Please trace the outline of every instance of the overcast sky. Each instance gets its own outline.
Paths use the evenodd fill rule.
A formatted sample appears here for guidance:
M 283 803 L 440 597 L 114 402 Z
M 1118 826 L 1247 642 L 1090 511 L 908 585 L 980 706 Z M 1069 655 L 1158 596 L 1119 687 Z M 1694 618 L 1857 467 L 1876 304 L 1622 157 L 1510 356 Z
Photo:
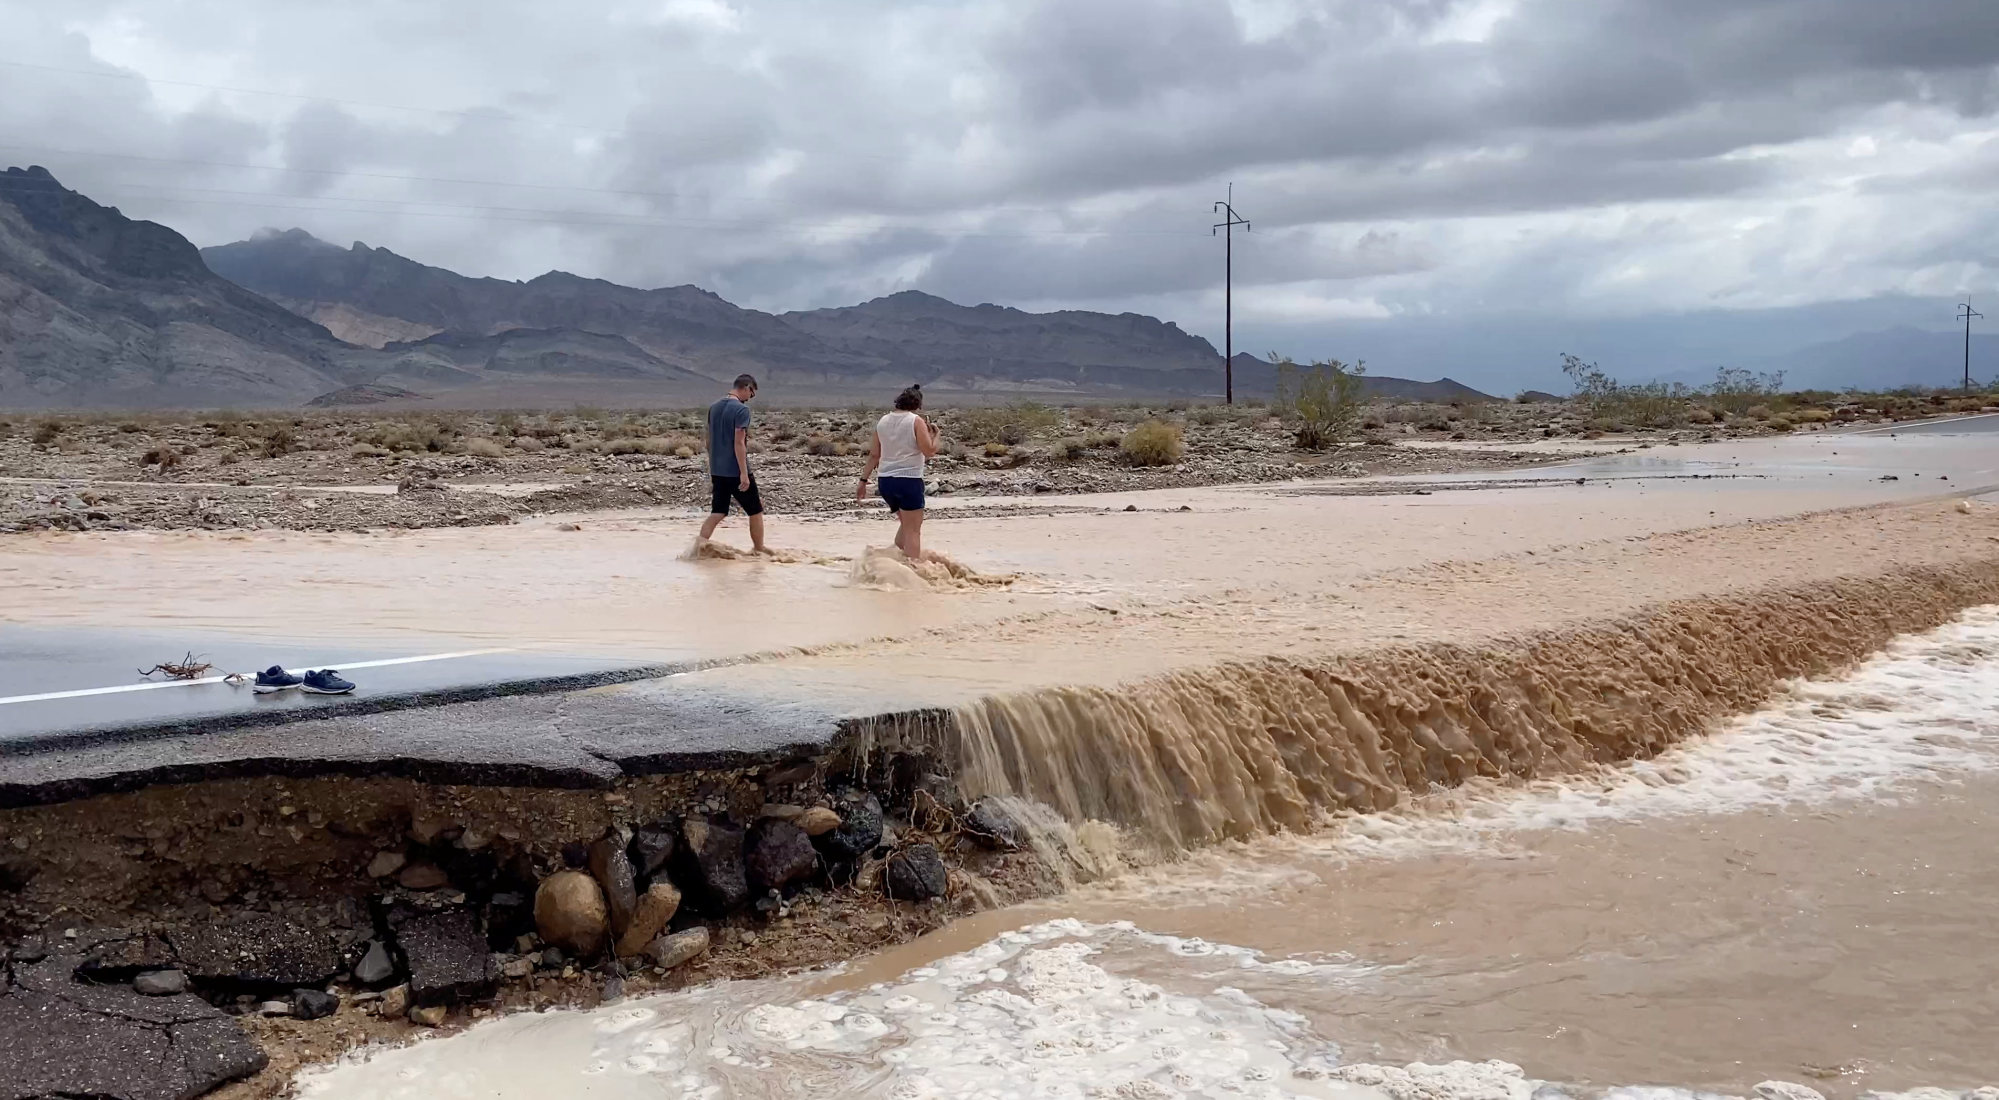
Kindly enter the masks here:
M 1354 333 L 1389 327 L 1562 324 L 1718 309 L 1822 317 L 1827 303 L 1910 301 L 1909 322 L 1943 328 L 1934 300 L 1999 295 L 1999 1 L 1961 0 L 1077 0 L 980 2 L 637 0 L 633 2 L 178 0 L 0 0 L 0 162 L 46 165 L 71 187 L 214 245 L 269 227 L 301 226 L 341 245 L 357 239 L 463 272 L 524 279 L 553 267 L 642 286 L 695 282 L 742 304 L 773 310 L 836 305 L 913 287 L 965 302 L 1148 311 L 1221 343 L 1220 251 L 1210 210 L 1230 182 L 1254 232 L 1237 241 L 1237 349 L 1355 358 Z

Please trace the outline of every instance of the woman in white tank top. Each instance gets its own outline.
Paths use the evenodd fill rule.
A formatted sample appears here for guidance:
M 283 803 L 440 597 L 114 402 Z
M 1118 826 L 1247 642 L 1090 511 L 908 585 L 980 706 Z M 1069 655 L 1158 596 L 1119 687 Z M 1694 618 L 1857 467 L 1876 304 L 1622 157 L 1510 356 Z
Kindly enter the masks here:
M 856 499 L 865 500 L 869 478 L 878 475 L 878 492 L 901 525 L 893 543 L 911 561 L 921 558 L 921 529 L 925 505 L 924 482 L 926 460 L 939 452 L 939 432 L 918 413 L 923 404 L 920 386 L 912 385 L 895 398 L 894 410 L 884 415 L 877 424 L 867 466 L 860 478 Z

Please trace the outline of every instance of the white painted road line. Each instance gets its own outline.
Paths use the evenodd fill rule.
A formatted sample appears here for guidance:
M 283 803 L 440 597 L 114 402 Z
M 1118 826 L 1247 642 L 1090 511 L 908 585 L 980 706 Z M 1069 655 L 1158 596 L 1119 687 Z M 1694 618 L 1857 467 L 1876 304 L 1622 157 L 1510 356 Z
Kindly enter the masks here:
M 7 697 L 0 697 L 0 705 L 67 699 L 224 682 L 228 674 L 185 680 L 152 681 L 139 683 Z M 488 649 L 344 663 L 336 664 L 307 664 L 296 666 L 302 669 L 335 668 L 342 671 L 356 669 L 412 664 L 512 652 L 506 648 Z

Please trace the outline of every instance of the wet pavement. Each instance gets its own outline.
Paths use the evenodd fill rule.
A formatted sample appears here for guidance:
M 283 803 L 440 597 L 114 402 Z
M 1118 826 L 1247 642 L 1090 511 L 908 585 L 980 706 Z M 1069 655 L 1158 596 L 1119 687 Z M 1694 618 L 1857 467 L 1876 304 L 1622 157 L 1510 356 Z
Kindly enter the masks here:
M 321 642 L 203 632 L 165 633 L 0 624 L 0 749 L 175 731 L 194 724 L 211 729 L 287 722 L 336 714 L 599 683 L 667 670 L 625 659 L 490 647 L 441 636 L 424 645 Z M 348 695 L 316 695 L 296 688 L 263 695 L 252 690 L 255 671 L 277 664 L 299 674 L 312 669 L 335 669 L 357 687 Z M 188 658 L 212 666 L 194 680 L 177 680 L 164 673 L 142 674 L 160 663 L 183 663 Z M 247 677 L 237 683 L 224 679 L 233 672 Z

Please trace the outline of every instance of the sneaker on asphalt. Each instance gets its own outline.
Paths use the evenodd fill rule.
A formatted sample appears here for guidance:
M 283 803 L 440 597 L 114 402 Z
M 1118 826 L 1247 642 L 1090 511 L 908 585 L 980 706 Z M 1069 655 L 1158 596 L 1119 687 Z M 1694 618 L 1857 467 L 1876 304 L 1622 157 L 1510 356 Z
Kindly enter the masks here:
M 321 694 L 343 694 L 352 692 L 356 685 L 340 677 L 337 671 L 329 669 L 311 670 L 305 676 L 303 682 L 303 690 L 308 693 Z
M 286 671 L 282 666 L 274 665 L 268 669 L 257 673 L 253 691 L 259 694 L 270 693 L 299 687 L 303 681 L 301 677 Z

